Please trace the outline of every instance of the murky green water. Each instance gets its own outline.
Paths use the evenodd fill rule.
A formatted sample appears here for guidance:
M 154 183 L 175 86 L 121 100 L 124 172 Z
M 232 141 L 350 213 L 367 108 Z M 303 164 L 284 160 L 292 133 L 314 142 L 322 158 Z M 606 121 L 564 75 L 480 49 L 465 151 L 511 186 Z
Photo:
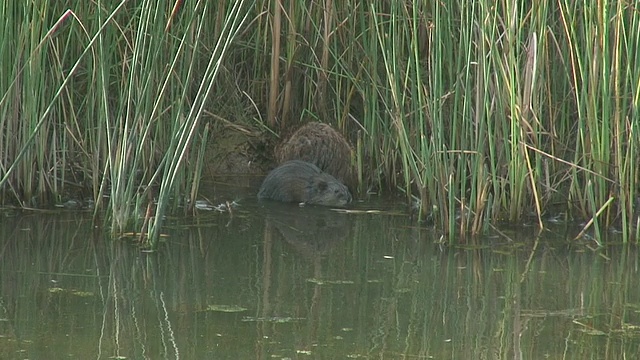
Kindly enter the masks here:
M 503 229 L 510 240 L 498 235 L 475 241 L 489 246 L 448 247 L 437 243 L 440 236 L 428 228 L 419 229 L 405 216 L 382 214 L 343 214 L 320 208 L 268 205 L 245 199 L 232 214 L 205 210 L 195 219 L 169 221 L 166 241 L 157 253 L 142 253 L 132 242 L 105 239 L 79 213 L 69 213 L 5 216 L 0 223 L 0 359 L 479 359 L 633 359 L 640 353 L 640 288 L 637 250 L 618 246 L 591 251 L 589 243 L 569 240 L 576 232 L 557 225 L 536 237 L 535 228 Z M 365 204 L 362 208 L 381 209 L 381 204 Z

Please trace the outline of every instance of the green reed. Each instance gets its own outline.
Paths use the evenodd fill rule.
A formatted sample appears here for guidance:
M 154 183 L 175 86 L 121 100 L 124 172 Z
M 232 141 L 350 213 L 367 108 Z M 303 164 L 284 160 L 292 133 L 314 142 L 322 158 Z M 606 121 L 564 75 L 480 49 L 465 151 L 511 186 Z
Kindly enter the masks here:
M 61 178 L 60 169 L 54 166 L 61 154 L 59 150 L 60 142 L 65 140 L 64 134 L 57 132 L 56 121 L 51 121 L 48 117 L 54 109 L 56 105 L 52 98 L 58 98 L 64 88 L 57 92 L 50 85 L 52 80 L 44 76 L 50 60 L 45 55 L 55 34 L 54 29 L 44 28 L 41 23 L 32 24 L 20 21 L 20 15 L 27 17 L 40 13 L 47 14 L 45 4 L 24 7 L 11 3 L 0 10 L 5 21 L 0 29 L 0 47 L 3 58 L 0 74 L 2 90 L 0 101 L 0 127 L 2 131 L 0 138 L 0 193 L 2 200 L 15 202 L 25 207 L 37 207 L 48 201 L 58 184 L 49 182 L 50 178 Z M 51 19 L 61 26 L 68 17 L 68 12 L 56 19 Z M 64 76 L 59 72 L 55 72 L 51 75 L 59 80 Z M 44 169 L 54 169 L 48 175 Z
M 215 80 L 222 65 L 221 59 L 225 56 L 232 42 L 247 19 L 247 13 L 246 8 L 250 1 L 236 1 L 231 5 L 218 3 L 218 14 L 224 11 L 225 16 L 220 18 L 222 22 L 215 44 L 209 55 L 209 61 L 206 66 L 200 83 L 193 99 L 193 103 L 190 110 L 183 121 L 176 121 L 170 145 L 168 166 L 165 166 L 164 174 L 161 181 L 157 209 L 150 231 L 153 246 L 159 238 L 160 233 L 167 206 L 176 186 L 182 179 L 181 167 L 186 160 L 186 153 L 194 138 L 197 137 L 198 121 L 203 115 L 207 99 L 211 93 Z M 194 203 L 201 172 L 201 165 L 194 165 L 195 174 L 192 178 L 192 187 L 190 203 Z M 192 21 L 188 22 L 199 24 L 195 29 L 195 39 L 199 41 L 207 29 L 206 17 L 196 22 Z M 193 45 L 190 59 L 197 59 L 197 47 Z M 208 13 L 207 3 L 203 2 L 202 13 Z M 190 74 L 195 70 L 193 61 L 188 68 Z M 202 162 L 203 156 L 202 151 L 195 154 Z M 182 45 L 190 32 L 186 32 L 180 45 Z M 193 14 L 198 14 L 201 10 L 196 8 Z M 208 136 L 208 130 L 205 130 L 205 141 Z M 185 91 L 182 96 L 185 100 L 187 96 Z
M 422 219 L 429 219 L 454 241 L 457 234 L 480 233 L 497 221 L 530 221 L 543 229 L 545 217 L 566 212 L 566 218 L 583 219 L 598 231 L 612 225 L 621 226 L 625 239 L 638 238 L 639 140 L 638 128 L 640 16 L 629 2 L 590 3 L 586 1 L 526 4 L 504 1 L 452 2 L 264 1 L 183 4 L 174 10 L 175 2 L 147 2 L 80 3 L 67 14 L 58 3 L 4 6 L 6 22 L 0 29 L 1 56 L 0 91 L 0 159 L 2 202 L 36 206 L 63 198 L 64 194 L 89 188 L 98 208 L 109 207 L 112 229 L 139 228 L 141 212 L 158 198 L 157 211 L 147 223 L 157 235 L 165 210 L 192 204 L 201 174 L 205 139 L 216 139 L 214 121 L 249 122 L 271 132 L 307 119 L 332 123 L 353 142 L 361 195 L 400 191 Z M 213 113 L 210 133 L 204 137 L 200 120 L 206 111 Z
M 593 8 L 586 2 L 571 3 L 563 2 L 560 7 L 565 40 L 561 45 L 565 55 L 564 61 L 568 68 L 568 81 L 572 89 L 570 101 L 574 107 L 575 129 L 570 129 L 567 135 L 571 137 L 574 150 L 570 196 L 581 216 L 592 218 L 596 225 L 610 226 L 617 219 L 621 220 L 624 238 L 629 239 L 630 222 L 638 193 L 638 173 L 637 94 L 637 85 L 640 79 L 640 71 L 633 63 L 639 54 L 637 41 L 640 34 L 637 12 L 629 4 L 617 3 L 600 4 Z
M 269 7 L 277 27 L 269 28 L 281 44 L 272 43 L 270 85 L 270 108 L 280 105 L 272 100 L 286 98 L 286 104 L 300 104 L 323 121 L 336 122 L 356 143 L 356 161 L 364 190 L 394 188 L 402 190 L 410 201 L 416 201 L 421 216 L 430 216 L 448 234 L 481 232 L 497 220 L 521 221 L 527 218 L 544 228 L 544 217 L 565 208 L 573 218 L 591 219 L 605 227 L 619 221 L 627 239 L 637 197 L 638 137 L 635 116 L 639 70 L 634 66 L 640 33 L 637 12 L 624 2 L 599 4 L 600 8 L 589 7 L 586 2 L 530 4 L 507 2 L 391 3 L 383 1 L 364 2 L 325 2 L 323 8 L 294 1 L 278 15 Z M 309 93 L 298 93 L 298 99 L 290 98 L 289 88 L 305 88 Z M 272 126 L 276 115 L 287 113 L 280 108 L 269 112 Z M 269 36 L 264 27 L 261 39 Z
M 101 116 L 104 122 L 105 172 L 108 176 L 103 177 L 102 189 L 109 188 L 110 227 L 114 233 L 119 234 L 130 228 L 139 229 L 142 219 L 151 233 L 151 247 L 155 246 L 159 233 L 157 224 L 164 218 L 167 201 L 172 201 L 175 208 L 193 200 L 183 195 L 189 192 L 182 165 L 188 159 L 201 112 L 194 111 L 202 101 L 202 96 L 190 98 L 198 56 L 193 56 L 204 49 L 199 46 L 204 20 L 200 14 L 208 11 L 204 2 L 195 2 L 192 7 L 170 8 L 168 3 L 154 2 L 143 2 L 138 7 L 130 8 L 127 15 L 136 20 L 124 26 L 112 26 L 101 32 L 99 46 L 100 72 Z M 123 43 L 123 51 L 112 53 L 113 43 Z M 210 84 L 213 79 L 203 79 L 201 84 Z M 119 80 L 115 83 L 108 81 L 111 77 Z M 150 216 L 156 221 L 147 221 Z M 116 92 L 116 98 L 109 95 Z M 190 185 L 197 187 L 197 182 Z M 153 205 L 157 200 L 155 211 Z
M 3 204 L 16 203 L 24 207 L 43 206 L 66 197 L 86 198 L 85 190 L 90 190 L 97 215 L 106 207 L 110 227 L 116 235 L 128 230 L 139 230 L 143 219 L 156 236 L 168 202 L 187 208 L 194 202 L 202 168 L 202 151 L 189 151 L 194 146 L 204 146 L 208 136 L 200 137 L 199 126 L 207 96 L 211 92 L 222 58 L 246 17 L 248 2 L 219 3 L 215 9 L 210 9 L 204 0 L 173 8 L 176 2 L 151 2 L 133 3 L 132 2 L 82 3 L 67 11 L 59 4 L 31 3 L 26 6 L 10 5 L 4 8 L 7 21 L 2 29 L 2 47 L 7 57 L 0 68 L 2 75 L 2 97 L 0 101 L 2 138 L 1 183 Z M 223 19 L 216 33 L 207 26 Z M 191 160 L 194 165 L 190 170 L 182 165 Z M 150 222 L 144 217 L 153 217 L 156 222 Z

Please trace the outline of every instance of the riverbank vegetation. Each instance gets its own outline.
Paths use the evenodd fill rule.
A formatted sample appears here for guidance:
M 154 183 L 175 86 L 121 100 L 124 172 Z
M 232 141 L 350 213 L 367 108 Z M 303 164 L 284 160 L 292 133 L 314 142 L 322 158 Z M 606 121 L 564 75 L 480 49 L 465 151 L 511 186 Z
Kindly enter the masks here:
M 10 2 L 0 10 L 4 23 L 0 30 L 0 195 L 2 203 L 39 208 L 74 197 L 92 200 L 98 214 L 105 208 L 114 233 L 132 229 L 149 231 L 156 239 L 164 212 L 189 208 L 196 196 L 204 162 L 210 161 L 204 149 L 223 141 L 222 129 L 235 129 L 237 133 L 263 136 L 267 148 L 278 141 L 275 135 L 308 120 L 329 122 L 353 143 L 361 197 L 369 193 L 402 193 L 415 207 L 420 219 L 427 219 L 448 234 L 480 233 L 496 222 L 533 220 L 542 228 L 549 217 L 583 221 L 597 233 L 612 226 L 622 231 L 625 239 L 639 241 L 638 207 L 640 203 L 638 111 L 640 88 L 640 11 L 633 2 L 558 1 L 551 3 L 492 2 L 280 1 L 172 2 Z

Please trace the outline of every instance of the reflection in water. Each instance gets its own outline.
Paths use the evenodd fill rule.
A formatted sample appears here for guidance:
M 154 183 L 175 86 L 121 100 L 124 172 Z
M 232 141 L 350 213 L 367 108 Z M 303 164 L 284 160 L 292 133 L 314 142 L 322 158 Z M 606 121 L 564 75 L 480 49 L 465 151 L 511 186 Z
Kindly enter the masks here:
M 53 216 L 6 216 L 0 224 L 0 359 L 106 359 L 120 356 L 131 359 L 182 359 L 365 358 L 534 359 L 549 358 L 580 359 L 587 358 L 608 359 L 633 358 L 640 351 L 638 265 L 638 255 L 634 248 L 609 247 L 596 251 L 574 241 L 565 228 L 534 235 L 529 229 L 504 230 L 514 242 L 491 237 L 477 242 L 491 247 L 450 248 L 435 244 L 439 236 L 428 229 L 417 228 L 404 217 L 337 213 L 329 209 L 245 201 L 233 214 L 207 212 L 189 220 L 177 220 L 167 229 L 168 237 L 158 253 L 145 254 L 127 240 L 105 239 L 100 231 L 76 214 L 63 213 Z
M 285 241 L 306 257 L 314 258 L 327 253 L 336 243 L 346 240 L 348 236 L 352 219 L 346 214 L 333 211 L 325 208 L 309 206 L 303 207 L 293 207 L 289 204 L 282 204 L 271 201 L 264 209 L 267 225 L 267 231 L 271 232 L 275 228 Z
M 334 212 L 328 209 L 309 206 L 299 208 L 286 204 L 268 203 L 264 208 L 266 222 L 265 227 L 263 253 L 263 290 L 257 328 L 258 338 L 265 339 L 277 339 L 280 329 L 274 329 L 273 324 L 281 319 L 294 319 L 290 325 L 293 330 L 290 335 L 295 342 L 296 351 L 305 354 L 313 354 L 317 345 L 325 346 L 332 342 L 330 338 L 323 341 L 319 334 L 322 321 L 321 312 L 325 304 L 332 300 L 323 295 L 323 286 L 318 285 L 319 279 L 328 279 L 331 275 L 323 271 L 323 255 L 327 255 L 333 247 L 347 239 L 350 228 L 349 215 Z M 272 255 L 278 253 L 278 246 L 273 242 L 283 240 L 300 255 L 301 264 L 296 264 L 295 269 L 288 270 L 285 264 L 284 271 L 296 276 L 288 283 L 297 285 L 293 288 L 302 290 L 289 295 L 289 289 L 271 286 L 278 281 L 278 274 L 271 271 L 280 267 Z M 275 352 L 271 342 L 257 342 L 256 358 L 267 359 Z M 289 313 L 290 302 L 284 309 L 279 304 L 284 299 L 299 300 L 294 306 L 295 313 Z M 312 266 L 312 274 L 298 271 Z M 311 297 L 305 295 L 309 288 L 313 290 Z M 292 355 L 284 351 L 280 356 L 285 357 Z M 315 285 L 301 282 L 315 280 Z M 298 334 L 305 334 L 305 337 L 298 337 Z M 354 274 L 341 274 L 348 277 Z

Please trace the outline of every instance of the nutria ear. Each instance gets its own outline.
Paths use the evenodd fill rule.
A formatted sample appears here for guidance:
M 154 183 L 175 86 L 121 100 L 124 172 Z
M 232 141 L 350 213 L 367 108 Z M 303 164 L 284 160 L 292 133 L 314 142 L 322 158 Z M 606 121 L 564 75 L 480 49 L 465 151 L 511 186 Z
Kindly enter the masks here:
M 322 191 L 326 191 L 328 187 L 328 183 L 324 180 L 317 179 L 315 182 L 317 189 L 318 190 L 322 192 Z

